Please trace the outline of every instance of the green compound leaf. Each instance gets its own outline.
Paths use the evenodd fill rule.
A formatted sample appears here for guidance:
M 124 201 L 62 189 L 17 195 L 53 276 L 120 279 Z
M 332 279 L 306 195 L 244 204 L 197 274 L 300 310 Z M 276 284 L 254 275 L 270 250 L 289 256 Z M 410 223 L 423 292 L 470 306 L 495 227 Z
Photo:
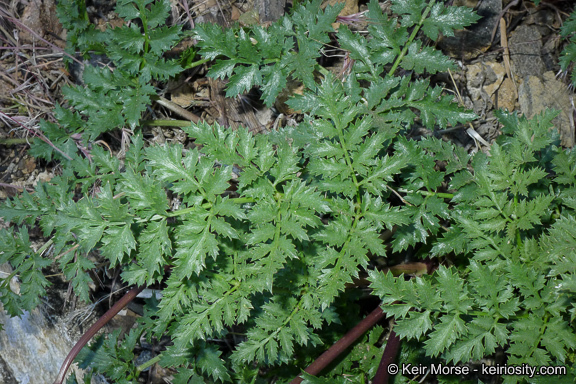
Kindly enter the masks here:
M 413 70 L 417 73 L 422 73 L 427 72 L 434 74 L 440 71 L 453 70 L 454 66 L 453 61 L 446 57 L 440 52 L 431 47 L 422 47 L 421 42 L 417 41 L 410 45 L 407 53 L 402 60 L 403 67 L 409 70 Z
M 135 53 L 139 53 L 144 50 L 145 38 L 142 34 L 140 28 L 136 24 L 132 24 L 129 26 L 125 26 L 117 28 L 112 29 L 111 32 L 112 38 L 118 41 L 118 45 L 122 48 Z
M 398 15 L 402 15 L 401 19 L 401 23 L 403 27 L 410 27 L 419 22 L 426 6 L 425 0 L 396 0 L 392 5 L 392 11 Z
M 461 318 L 459 314 L 454 314 L 452 315 L 445 315 L 440 317 L 440 322 L 434 326 L 434 330 L 430 333 L 429 338 L 424 342 L 425 346 L 426 354 L 430 356 L 435 357 L 442 353 L 459 338 L 468 333 L 466 324 Z
M 248 91 L 254 86 L 262 84 L 262 79 L 259 67 L 255 65 L 249 66 L 236 66 L 234 69 L 234 75 L 230 77 L 230 80 L 227 89 L 226 96 L 231 97 Z
M 155 29 L 151 31 L 149 37 L 150 51 L 152 54 L 159 55 L 173 47 L 180 39 L 180 26 L 173 26 L 171 27 L 164 27 Z
M 192 276 L 192 274 L 199 274 L 206 266 L 205 260 L 208 255 L 215 259 L 219 254 L 218 243 L 214 234 L 210 232 L 210 225 L 211 215 L 208 211 L 198 208 L 194 213 L 178 227 L 175 234 L 176 238 L 175 247 L 175 264 L 174 273 L 180 278 L 186 278 Z
M 111 263 L 111 267 L 113 267 L 117 264 L 123 264 L 126 260 L 125 255 L 129 255 L 131 251 L 136 248 L 136 242 L 133 234 L 128 224 L 120 227 L 110 227 L 105 232 L 105 236 L 102 240 L 102 244 L 101 251 L 104 256 L 109 259 Z
M 417 312 L 411 311 L 407 317 L 402 320 L 402 321 L 395 325 L 394 331 L 399 337 L 409 339 L 418 339 L 433 327 L 433 324 L 430 318 L 431 312 L 429 311 L 421 312 Z
M 465 7 L 454 7 L 438 2 L 431 9 L 429 17 L 425 19 L 422 26 L 422 30 L 428 37 L 434 41 L 438 41 L 439 33 L 441 33 L 445 36 L 454 36 L 454 30 L 462 29 L 467 26 L 473 24 L 480 19 L 480 16 L 474 13 L 472 9 Z
M 149 8 L 145 8 L 146 10 L 145 15 L 147 22 L 147 27 L 154 32 L 158 30 L 156 28 L 160 26 L 166 22 L 166 20 L 170 15 L 170 6 L 169 2 L 165 1 L 155 1 L 150 4 Z

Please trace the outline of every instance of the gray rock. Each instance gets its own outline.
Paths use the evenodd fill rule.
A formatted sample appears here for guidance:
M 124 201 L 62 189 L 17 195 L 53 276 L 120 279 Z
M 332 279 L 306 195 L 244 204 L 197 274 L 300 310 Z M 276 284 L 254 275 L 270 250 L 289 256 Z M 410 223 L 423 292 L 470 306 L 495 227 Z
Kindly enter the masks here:
M 50 324 L 46 316 L 41 310 L 37 309 L 31 312 L 26 312 L 20 317 L 11 318 L 0 308 L 0 322 L 5 329 L 0 333 L 0 381 L 4 384 L 43 384 L 52 383 L 56 377 L 63 361 L 73 344 L 68 338 L 65 331 L 55 324 Z
M 541 56 L 542 44 L 541 35 L 536 26 L 521 25 L 512 33 L 508 41 L 511 63 L 511 69 L 513 74 L 521 78 L 528 76 L 540 76 L 546 72 L 546 66 Z
M 573 108 L 570 100 L 571 95 L 565 84 L 556 79 L 553 71 L 545 72 L 542 77 L 536 76 L 526 76 L 523 82 L 518 89 L 520 109 L 527 118 L 531 118 L 536 115 L 547 109 L 553 109 L 561 112 L 553 121 L 561 136 L 562 145 L 569 148 L 573 147 L 575 142 L 574 125 Z
M 474 9 L 481 18 L 477 23 L 463 30 L 456 31 L 454 37 L 446 37 L 442 38 L 439 44 L 442 49 L 452 57 L 459 59 L 469 60 L 475 58 L 490 48 L 491 44 L 492 31 L 499 21 L 499 16 L 502 11 L 502 0 L 465 1 L 459 0 L 454 2 L 454 5 L 463 6 L 468 6 Z M 495 41 L 499 42 L 499 30 L 495 36 Z

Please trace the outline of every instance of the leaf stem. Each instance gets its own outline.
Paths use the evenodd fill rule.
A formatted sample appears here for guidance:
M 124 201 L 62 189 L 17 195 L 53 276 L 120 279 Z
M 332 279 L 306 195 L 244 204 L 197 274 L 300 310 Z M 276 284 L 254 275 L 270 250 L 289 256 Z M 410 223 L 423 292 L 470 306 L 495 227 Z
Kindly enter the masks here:
M 549 322 L 550 317 L 550 313 L 546 313 L 546 315 L 544 319 L 544 323 L 541 328 L 539 333 L 538 340 L 534 343 L 530 349 L 530 351 L 526 357 L 524 358 L 526 359 L 530 358 L 536 350 L 542 339 L 547 327 L 547 323 Z
M 149 367 L 160 361 L 162 355 L 160 354 L 142 364 L 136 367 L 136 378 L 139 377 L 140 373 L 142 372 Z
M 0 138 L 0 144 L 8 146 L 22 144 L 27 144 L 29 143 L 29 139 L 25 138 Z
M 182 120 L 145 120 L 140 122 L 142 123 L 140 124 L 147 126 L 155 126 L 176 127 L 187 127 L 191 125 L 190 121 Z
M 166 213 L 166 217 L 175 217 L 191 213 L 196 211 L 198 207 L 197 206 L 193 206 Z M 237 204 L 255 203 L 257 201 L 253 198 L 243 197 L 235 198 L 228 199 Z M 208 202 L 201 205 L 201 208 L 208 209 L 212 207 L 213 203 Z
M 186 67 L 186 69 L 190 69 L 203 64 L 210 61 L 209 59 L 202 59 L 192 63 Z
M 399 193 L 400 192 L 407 193 L 418 193 L 424 196 L 436 196 L 442 198 L 449 199 L 453 199 L 455 195 L 451 193 L 446 193 L 429 191 L 421 190 L 409 190 L 402 188 L 398 188 Z
M 428 5 L 422 14 L 420 19 L 402 50 L 392 67 L 386 76 L 392 76 L 396 70 L 409 48 L 409 47 L 419 31 L 423 23 L 427 17 L 433 5 L 435 4 L 436 0 L 432 0 Z
M 522 240 L 521 236 L 520 229 L 517 228 L 516 231 L 516 244 L 518 247 L 522 247 Z M 518 196 L 516 193 L 514 196 L 514 208 L 516 209 L 518 205 Z
M 53 243 L 53 238 L 52 238 L 48 240 L 43 246 L 38 249 L 37 253 L 40 255 L 46 251 Z
M 139 17 L 142 23 L 142 27 L 144 31 L 145 46 L 144 47 L 144 53 L 148 53 L 149 52 L 150 44 L 150 34 L 148 26 L 147 14 L 146 9 L 142 4 L 141 2 L 136 2 L 137 5 L 139 10 Z M 141 71 L 146 66 L 146 62 L 144 59 L 141 63 Z

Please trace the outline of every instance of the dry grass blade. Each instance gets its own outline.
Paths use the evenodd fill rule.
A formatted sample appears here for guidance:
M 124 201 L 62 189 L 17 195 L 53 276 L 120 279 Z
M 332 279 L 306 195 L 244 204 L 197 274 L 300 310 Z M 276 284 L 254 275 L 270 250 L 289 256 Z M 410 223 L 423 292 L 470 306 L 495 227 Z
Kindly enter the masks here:
M 7 20 L 11 22 L 15 25 L 20 29 L 28 32 L 36 38 L 51 47 L 56 51 L 60 52 L 76 62 L 83 67 L 83 63 L 79 60 L 66 52 L 61 48 L 45 39 L 41 36 L 35 31 L 30 28 L 16 18 L 11 15 L 4 9 L 0 8 L 0 16 L 4 17 Z
M 518 98 L 518 92 L 517 85 L 511 72 L 510 57 L 510 53 L 508 45 L 508 42 L 506 30 L 506 23 L 504 19 L 505 18 L 501 18 L 500 24 L 501 40 L 501 45 L 503 49 L 503 60 L 505 69 L 508 77 L 512 82 L 514 86 L 514 90 L 516 98 Z

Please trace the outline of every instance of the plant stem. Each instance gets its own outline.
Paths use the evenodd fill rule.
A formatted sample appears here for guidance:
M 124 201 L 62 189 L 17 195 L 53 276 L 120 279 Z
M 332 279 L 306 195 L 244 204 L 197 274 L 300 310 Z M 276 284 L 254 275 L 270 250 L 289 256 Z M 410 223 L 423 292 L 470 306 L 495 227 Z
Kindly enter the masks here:
M 174 217 L 184 215 L 195 211 L 198 208 L 195 206 L 192 207 L 184 208 L 176 211 L 168 212 L 165 217 Z M 232 198 L 229 200 L 237 204 L 253 203 L 257 201 L 253 198 L 243 197 L 241 198 Z M 207 209 L 211 208 L 213 204 L 211 203 L 205 203 L 201 205 L 202 208 Z
M 190 64 L 186 69 L 194 68 L 195 67 L 203 64 L 211 60 L 207 59 L 202 59 L 200 60 L 199 60 Z
M 10 145 L 27 144 L 29 143 L 29 140 L 25 138 L 0 138 L 0 144 L 10 146 Z
M 160 355 L 155 356 L 155 357 L 136 367 L 136 377 L 138 377 L 141 372 L 142 372 L 149 367 L 160 361 L 161 357 L 161 355 Z
M 422 14 L 420 20 L 412 32 L 408 40 L 404 46 L 400 54 L 397 58 L 392 67 L 386 76 L 392 76 L 396 70 L 409 48 L 413 40 L 414 40 L 422 25 L 429 13 L 436 0 L 432 0 L 428 5 Z
M 39 255 L 46 251 L 53 243 L 53 238 L 52 238 L 48 240 L 43 246 L 39 248 L 37 252 Z
M 398 190 L 399 192 L 408 193 L 418 193 L 424 196 L 436 196 L 442 198 L 450 199 L 454 198 L 454 194 L 450 193 L 435 192 L 431 191 L 419 190 L 413 191 L 415 190 L 408 190 L 403 188 L 399 188 Z
M 71 350 L 63 362 L 60 370 L 54 384 L 62 384 L 69 368 L 75 358 L 81 350 L 101 328 L 105 326 L 115 315 L 138 295 L 146 286 L 142 286 L 140 287 L 135 287 L 129 291 L 117 302 L 94 324 L 82 336 Z
M 376 374 L 373 381 L 373 384 L 388 384 L 390 375 L 389 371 L 389 367 L 396 359 L 401 343 L 400 339 L 395 333 L 392 329 L 388 338 L 385 349 Z
M 385 316 L 382 310 L 379 306 L 374 310 L 344 336 L 334 344 L 303 371 L 311 375 L 317 375 L 329 364 L 334 361 L 337 357 L 362 335 L 379 321 L 385 317 Z M 298 376 L 289 383 L 292 384 L 299 384 L 303 381 L 302 377 Z
M 180 120 L 145 120 L 140 122 L 142 123 L 140 124 L 147 126 L 156 126 L 177 127 L 187 127 L 191 125 L 190 121 Z

